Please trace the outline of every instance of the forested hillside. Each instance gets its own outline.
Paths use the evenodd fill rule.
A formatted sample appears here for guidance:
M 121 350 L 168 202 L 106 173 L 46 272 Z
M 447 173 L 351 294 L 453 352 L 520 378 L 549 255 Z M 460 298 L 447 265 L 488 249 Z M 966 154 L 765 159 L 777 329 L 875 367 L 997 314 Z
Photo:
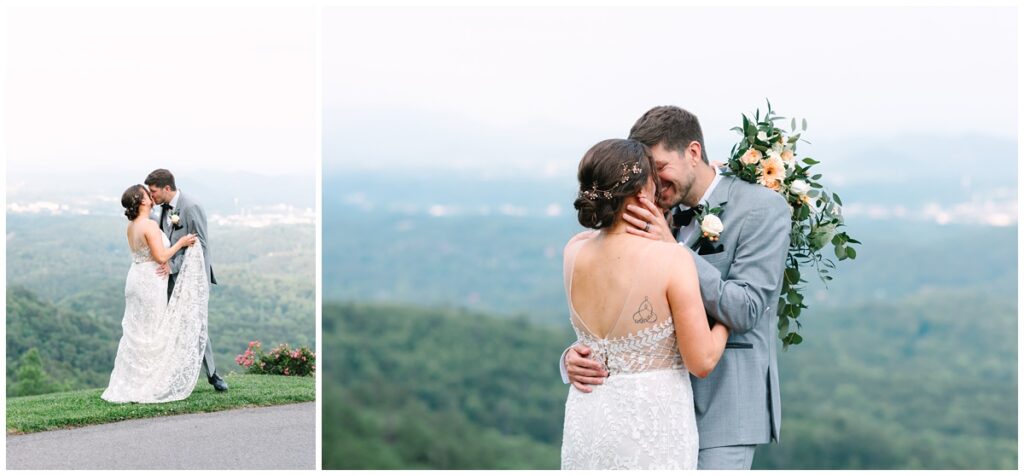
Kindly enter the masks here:
M 42 367 L 55 384 L 68 390 L 106 385 L 121 332 L 121 321 L 124 310 L 124 280 L 131 262 L 124 235 L 125 220 L 114 217 L 64 216 L 57 217 L 9 215 L 7 225 L 7 391 L 14 389 L 22 356 L 32 348 L 37 348 Z M 239 369 L 233 358 L 253 339 L 272 345 L 283 341 L 295 345 L 315 345 L 315 272 L 314 227 L 305 224 L 261 228 L 231 226 L 210 228 L 211 249 L 218 285 L 211 287 L 209 326 L 218 366 L 224 372 Z
M 975 291 L 954 293 L 922 293 L 896 302 L 860 305 L 821 313 L 820 325 L 808 330 L 806 343 L 780 355 L 784 416 L 782 443 L 759 450 L 754 468 L 920 468 L 1016 468 L 1017 401 L 1016 356 L 1016 301 Z M 566 387 L 559 381 L 556 358 L 573 337 L 566 327 L 533 323 L 523 318 L 496 317 L 469 311 L 359 304 L 330 304 L 324 310 L 325 383 L 324 444 L 325 468 L 557 468 Z

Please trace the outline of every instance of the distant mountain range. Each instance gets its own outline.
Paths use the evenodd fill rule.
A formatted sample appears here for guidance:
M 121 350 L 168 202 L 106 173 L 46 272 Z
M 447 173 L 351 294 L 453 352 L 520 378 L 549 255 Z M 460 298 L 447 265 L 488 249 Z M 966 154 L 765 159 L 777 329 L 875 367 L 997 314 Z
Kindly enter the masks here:
M 569 154 L 563 147 L 510 144 L 492 157 L 481 157 L 478 162 L 464 163 L 458 158 L 466 153 L 453 136 L 450 143 L 454 158 L 438 155 L 433 161 L 436 143 L 423 155 L 414 147 L 404 149 L 401 155 L 385 156 L 385 152 L 399 154 L 392 145 L 375 152 L 366 142 L 333 143 L 328 139 L 325 151 L 324 213 L 394 213 L 400 215 L 452 216 L 456 215 L 555 216 L 572 215 L 572 203 L 576 189 L 575 168 L 588 144 Z M 852 218 L 1007 226 L 1017 222 L 1017 157 L 1015 140 L 977 136 L 949 137 L 908 136 L 899 138 L 867 139 L 861 141 L 802 144 L 801 152 L 824 162 L 815 169 L 824 174 L 823 183 L 843 197 L 845 215 Z M 729 151 L 723 144 L 719 149 L 719 156 Z M 516 151 L 528 154 L 525 158 L 514 155 Z M 444 142 L 443 137 L 431 140 Z
M 226 220 L 239 221 L 245 216 L 262 215 L 274 215 L 284 222 L 312 223 L 314 218 L 315 200 L 315 177 L 311 174 L 273 176 L 250 172 L 233 172 L 210 170 L 184 171 L 171 171 L 175 173 L 178 188 L 183 192 L 195 196 L 206 209 L 209 216 L 218 215 Z M 121 215 L 120 196 L 131 184 L 142 183 L 148 171 L 110 173 L 98 171 L 70 176 L 55 171 L 52 177 L 40 176 L 7 177 L 7 213 L 61 215 Z

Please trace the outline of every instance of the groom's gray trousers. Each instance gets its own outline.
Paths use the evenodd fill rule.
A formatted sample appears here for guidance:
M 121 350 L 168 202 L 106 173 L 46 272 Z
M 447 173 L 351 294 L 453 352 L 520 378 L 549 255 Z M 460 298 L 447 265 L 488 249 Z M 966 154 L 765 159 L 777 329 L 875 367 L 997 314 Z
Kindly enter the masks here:
M 212 349 L 212 342 L 208 335 L 203 357 L 203 365 L 206 370 L 206 374 L 209 378 L 214 375 L 216 371 Z M 167 295 L 169 300 L 172 294 L 177 275 L 176 273 L 168 275 L 168 284 Z
M 737 446 L 726 446 L 700 449 L 698 456 L 698 470 L 748 470 L 751 468 L 753 459 L 755 453 L 756 445 L 739 445 Z

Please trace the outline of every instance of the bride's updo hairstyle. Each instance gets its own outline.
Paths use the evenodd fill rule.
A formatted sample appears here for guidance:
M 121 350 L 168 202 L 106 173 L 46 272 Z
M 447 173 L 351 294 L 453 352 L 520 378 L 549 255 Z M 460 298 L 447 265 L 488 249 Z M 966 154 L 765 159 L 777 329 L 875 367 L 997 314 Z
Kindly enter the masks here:
M 653 157 L 648 147 L 638 141 L 625 139 L 609 139 L 598 143 L 588 150 L 580 162 L 578 171 L 579 189 L 578 197 L 574 203 L 579 223 L 585 227 L 599 230 L 611 226 L 627 197 L 636 195 L 646 185 L 649 178 L 653 177 L 656 188 L 656 197 L 660 190 L 660 183 L 656 174 Z
M 125 210 L 124 214 L 129 220 L 133 220 L 139 216 L 139 208 L 142 202 L 142 197 L 149 193 L 144 186 L 140 184 L 136 184 L 126 189 L 121 198 L 121 204 Z

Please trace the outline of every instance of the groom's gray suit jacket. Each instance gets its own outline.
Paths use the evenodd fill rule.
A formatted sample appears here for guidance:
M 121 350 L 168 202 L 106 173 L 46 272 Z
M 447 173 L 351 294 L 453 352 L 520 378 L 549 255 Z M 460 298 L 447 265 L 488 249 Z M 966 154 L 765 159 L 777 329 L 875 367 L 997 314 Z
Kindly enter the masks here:
M 168 212 L 168 217 L 177 212 L 180 220 L 177 226 L 164 222 L 163 231 L 167 235 L 172 245 L 183 236 L 190 233 L 196 235 L 202 246 L 207 275 L 212 285 L 217 283 L 212 267 L 210 256 L 210 250 L 207 239 L 207 221 L 205 212 L 201 205 L 179 190 L 176 206 Z M 184 259 L 185 247 L 176 253 L 169 261 L 172 274 L 178 274 Z M 159 223 L 162 210 L 159 206 L 154 208 L 153 218 Z
M 762 186 L 748 183 L 733 177 L 723 177 L 708 199 L 711 209 L 726 202 L 720 214 L 724 229 L 714 249 L 698 254 L 698 246 L 690 245 L 698 272 L 702 299 L 708 315 L 729 327 L 731 331 L 725 351 L 713 372 L 704 379 L 691 377 L 701 448 L 768 443 L 779 438 L 781 423 L 781 409 L 777 357 L 777 349 L 780 343 L 777 333 L 777 308 L 787 253 L 790 242 L 791 208 L 779 194 Z

